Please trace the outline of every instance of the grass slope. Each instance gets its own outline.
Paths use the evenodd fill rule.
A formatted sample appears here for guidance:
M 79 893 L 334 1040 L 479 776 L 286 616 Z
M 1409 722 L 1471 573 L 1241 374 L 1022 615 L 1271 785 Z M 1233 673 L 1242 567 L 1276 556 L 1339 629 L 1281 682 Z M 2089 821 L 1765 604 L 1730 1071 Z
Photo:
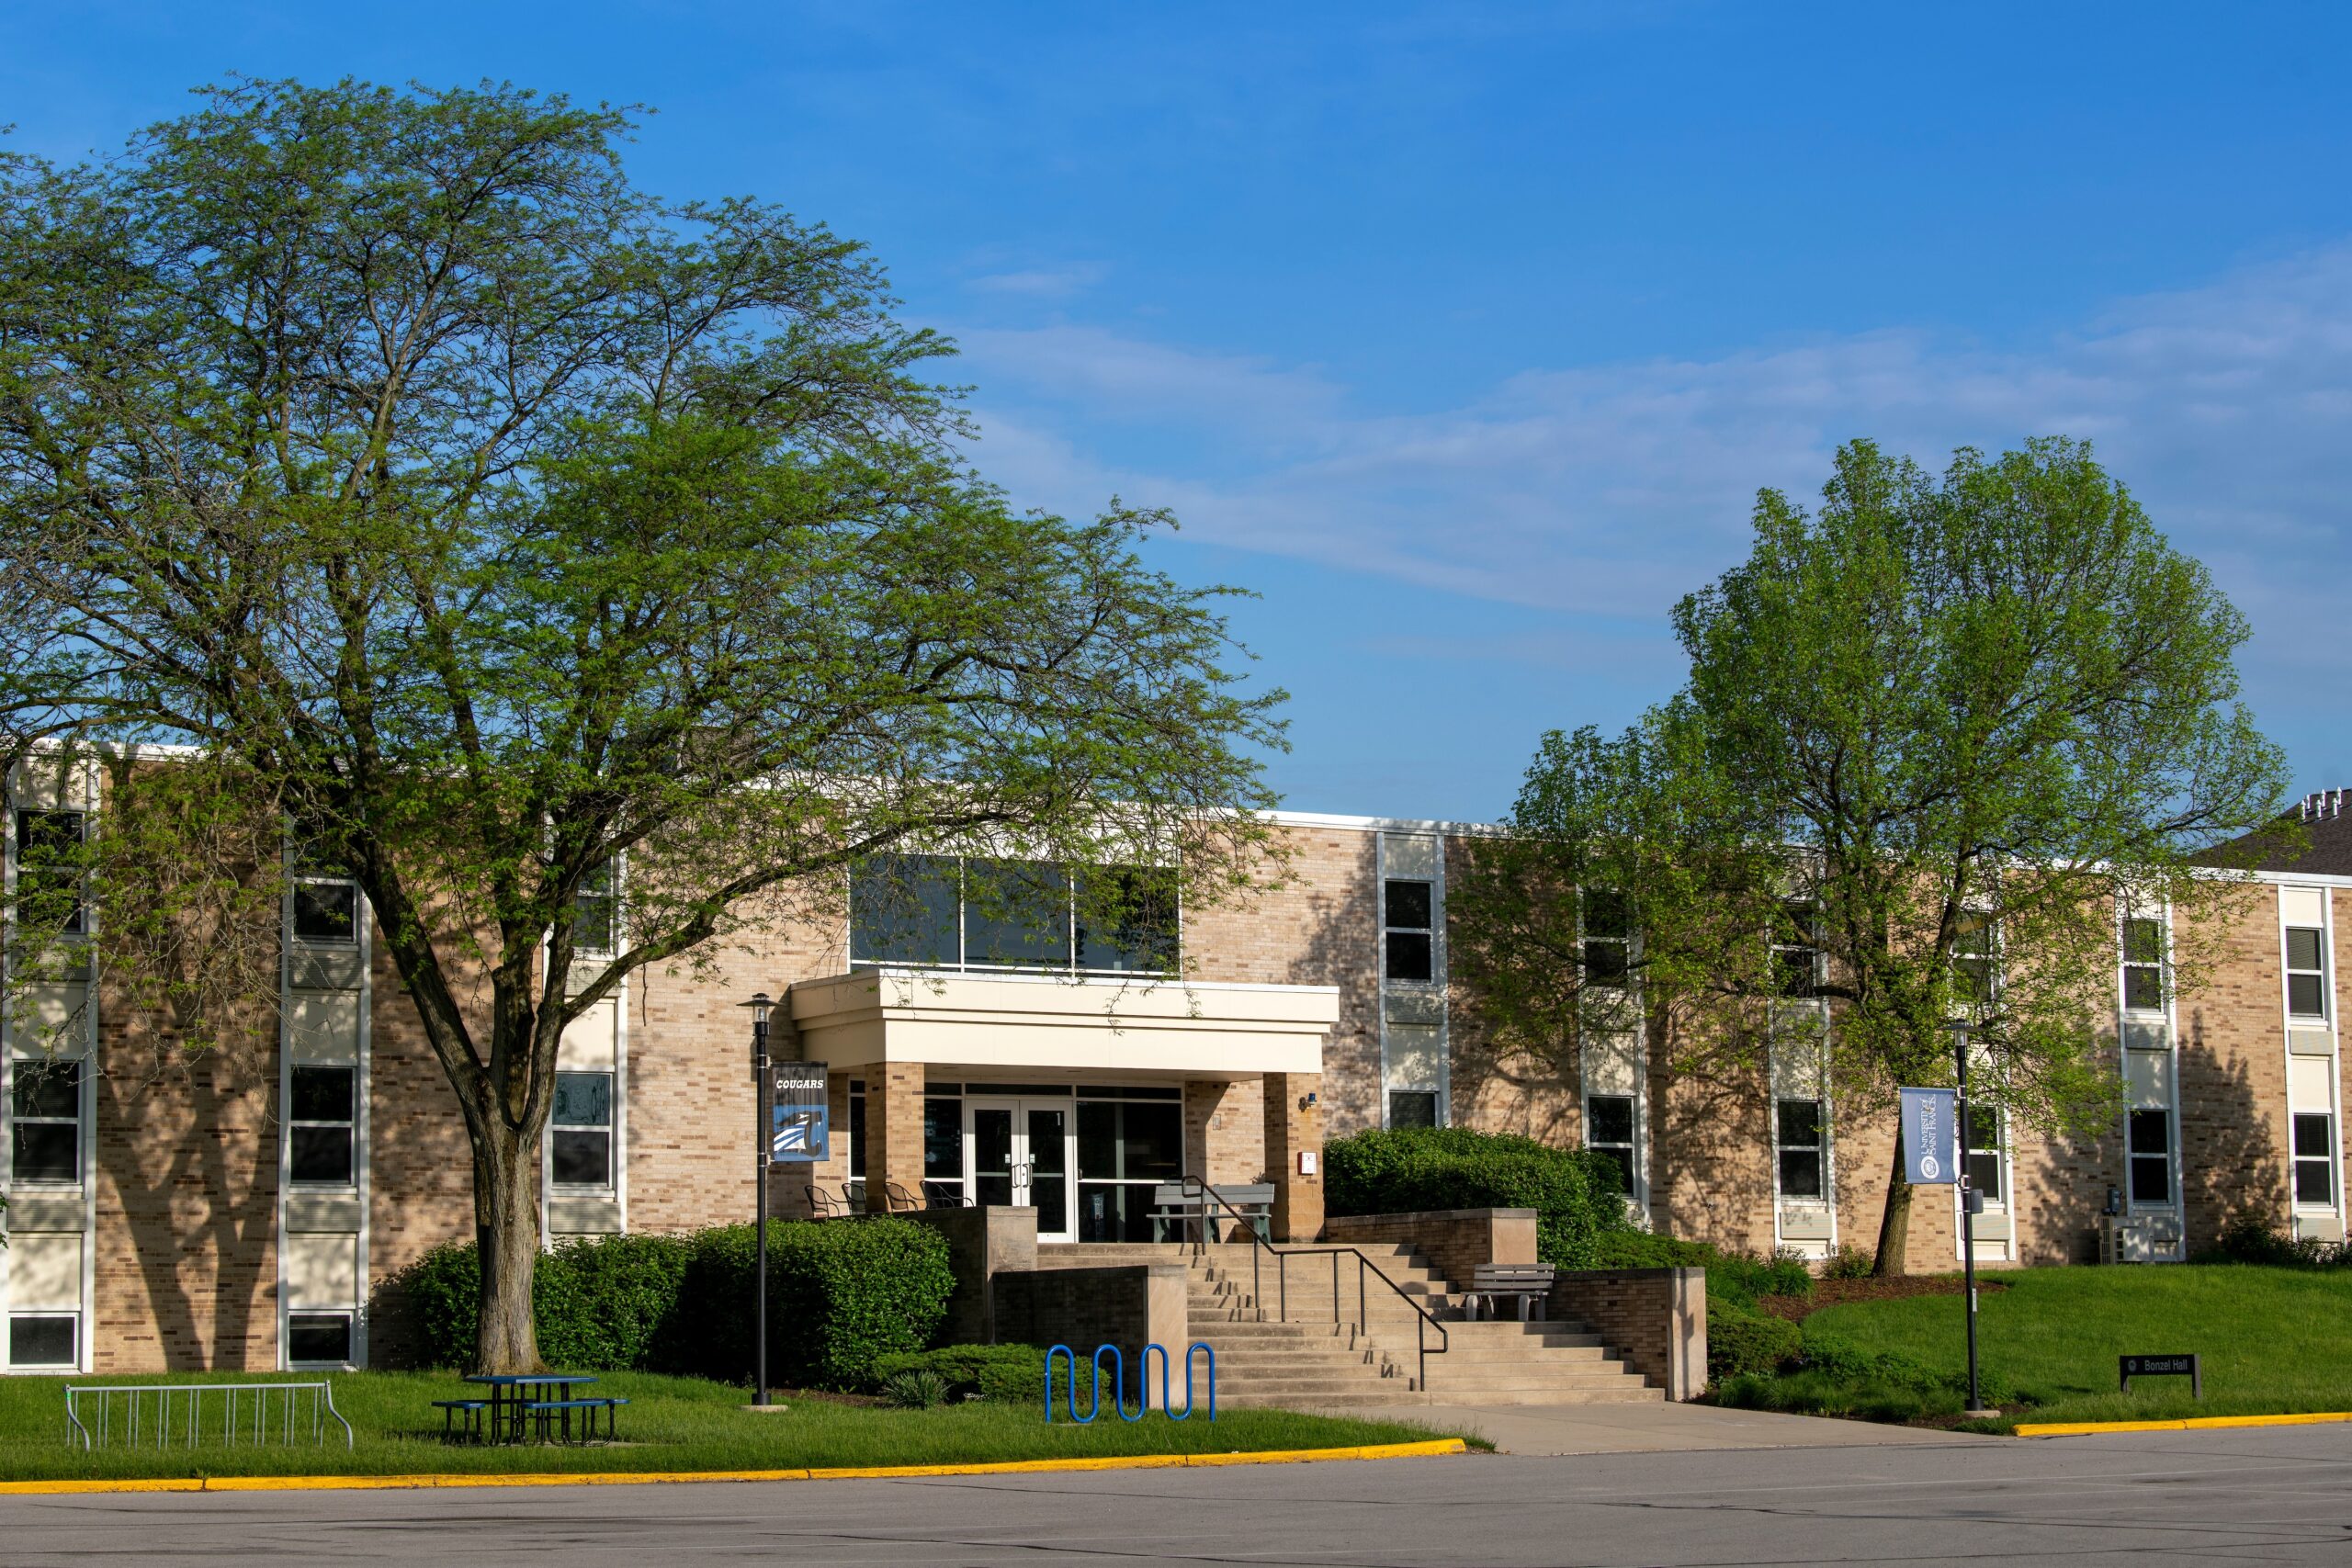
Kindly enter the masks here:
M 1091 1426 L 1046 1425 L 1037 1405 L 967 1404 L 924 1411 L 864 1407 L 785 1395 L 786 1413 L 761 1415 L 741 1409 L 749 1391 L 732 1385 L 639 1373 L 605 1373 L 593 1393 L 628 1397 L 615 1445 L 446 1446 L 433 1400 L 468 1394 L 455 1373 L 363 1373 L 332 1377 L 335 1404 L 354 1427 L 355 1446 L 347 1453 L 334 1422 L 326 1446 L 225 1446 L 216 1438 L 164 1449 L 112 1447 L 87 1454 L 66 1446 L 62 1378 L 0 1378 L 0 1480 L 209 1475 L 695 1471 L 846 1467 L 1317 1448 L 1419 1440 L 1442 1434 L 1414 1427 L 1251 1409 L 1176 1422 L 1156 1414 L 1129 1425 L 1106 1410 Z M 251 1373 L 160 1378 L 75 1378 L 81 1383 L 275 1381 Z
M 2018 1421 L 2091 1421 L 2352 1410 L 2352 1272 L 2300 1270 L 2238 1265 L 2041 1269 L 1992 1275 L 2011 1288 L 1979 1297 L 1980 1359 L 1984 1371 L 2031 1405 L 2004 1410 L 2003 1429 Z M 1965 1370 L 1962 1301 L 1956 1295 L 1857 1303 L 1824 1308 L 1803 1322 L 1808 1343 L 1828 1336 L 1868 1352 L 1895 1352 L 1949 1375 Z M 2117 1392 L 2117 1358 L 2126 1353 L 2187 1353 L 2201 1356 L 2206 1398 L 2193 1400 L 2187 1378 L 2142 1380 L 2129 1397 Z M 1869 1390 L 1849 1389 L 1854 1413 L 1867 1413 Z

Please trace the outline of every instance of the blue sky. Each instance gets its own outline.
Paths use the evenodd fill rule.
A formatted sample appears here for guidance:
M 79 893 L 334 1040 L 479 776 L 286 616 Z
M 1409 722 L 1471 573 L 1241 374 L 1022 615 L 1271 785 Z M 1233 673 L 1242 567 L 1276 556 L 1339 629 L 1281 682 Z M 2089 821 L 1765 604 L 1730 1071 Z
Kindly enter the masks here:
M 493 5 L 369 9 L 285 5 L 20 6 L 0 48 L 0 118 L 18 148 L 73 157 L 183 108 L 187 86 L 230 73 L 457 83 L 490 77 L 654 107 L 631 162 L 649 186 L 681 196 L 755 193 L 870 243 L 891 268 L 907 313 L 957 336 L 983 432 L 978 461 L 1023 502 L 1081 513 L 1110 495 L 1175 509 L 1185 528 L 1159 555 L 1181 578 L 1256 589 L 1234 616 L 1261 679 L 1291 690 L 1294 748 L 1272 773 L 1299 809 L 1482 818 L 1505 810 L 1542 728 L 1623 723 L 1680 679 L 1665 609 L 1740 557 L 1755 489 L 1816 490 L 1838 441 L 1865 434 L 1934 463 L 1959 443 L 2002 448 L 2037 433 L 2087 436 L 2179 545 L 2203 557 L 2256 627 L 2244 663 L 2251 700 L 2306 788 L 2352 785 L 2352 685 L 2344 671 L 2352 414 L 2352 97 L 2341 88 L 2352 14 L 2328 6 L 1184 5 Z

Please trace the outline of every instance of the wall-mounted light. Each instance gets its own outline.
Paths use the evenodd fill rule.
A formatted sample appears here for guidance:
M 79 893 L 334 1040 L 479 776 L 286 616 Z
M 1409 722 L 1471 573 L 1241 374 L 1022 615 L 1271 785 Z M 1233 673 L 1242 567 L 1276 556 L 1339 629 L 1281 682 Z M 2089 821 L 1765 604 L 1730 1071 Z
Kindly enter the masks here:
M 1310 1091 L 1299 1100 L 1298 1107 L 1302 1111 L 1316 1107 L 1317 1103 L 1317 1096 L 1316 1092 Z

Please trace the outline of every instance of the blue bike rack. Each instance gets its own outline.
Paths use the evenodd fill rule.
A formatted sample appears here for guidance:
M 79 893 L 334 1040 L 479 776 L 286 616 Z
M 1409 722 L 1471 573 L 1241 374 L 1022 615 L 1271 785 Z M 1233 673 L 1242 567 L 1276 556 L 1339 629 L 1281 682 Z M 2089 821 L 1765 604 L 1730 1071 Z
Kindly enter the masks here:
M 1214 1348 L 1204 1342 L 1195 1342 L 1186 1349 L 1186 1403 L 1182 1415 L 1175 1413 L 1170 1399 L 1171 1359 L 1166 1348 L 1155 1343 L 1145 1346 L 1140 1367 L 1142 1381 L 1138 1404 L 1131 1415 L 1124 1402 L 1124 1354 L 1116 1345 L 1103 1344 L 1094 1352 L 1089 1409 L 1081 1416 L 1076 1404 L 1077 1361 L 1074 1349 L 1064 1344 L 1052 1345 L 1046 1353 L 1044 1383 L 1044 1414 L 1047 1424 L 1053 1421 L 1052 1377 L 1056 1356 L 1062 1357 L 1068 1369 L 1069 1420 L 1078 1425 L 1091 1424 L 1100 1413 L 1103 1359 L 1107 1355 L 1113 1361 L 1112 1382 L 1114 1409 L 1124 1422 L 1140 1422 L 1147 1412 L 1149 1360 L 1155 1351 L 1160 1357 L 1162 1378 L 1161 1410 L 1172 1420 L 1188 1420 L 1196 1403 L 1193 1374 L 1195 1354 L 1206 1356 L 1207 1382 L 1207 1419 L 1216 1420 L 1216 1368 Z

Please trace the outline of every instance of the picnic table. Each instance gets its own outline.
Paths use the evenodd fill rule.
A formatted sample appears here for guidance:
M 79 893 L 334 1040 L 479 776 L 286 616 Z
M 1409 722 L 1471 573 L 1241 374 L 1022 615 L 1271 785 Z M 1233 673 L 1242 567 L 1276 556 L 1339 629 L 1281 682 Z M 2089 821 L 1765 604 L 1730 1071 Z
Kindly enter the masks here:
M 494 1442 L 520 1442 L 534 1435 L 545 1440 L 560 1421 L 561 1438 L 571 1440 L 574 1411 L 582 1416 L 583 1439 L 595 1438 L 597 1413 L 604 1413 L 606 1438 L 612 1437 L 616 1408 L 629 1402 L 623 1398 L 581 1396 L 573 1391 L 599 1381 L 588 1373 L 469 1374 L 463 1382 L 487 1389 L 488 1398 L 435 1401 L 445 1413 L 445 1437 L 468 1436 Z

